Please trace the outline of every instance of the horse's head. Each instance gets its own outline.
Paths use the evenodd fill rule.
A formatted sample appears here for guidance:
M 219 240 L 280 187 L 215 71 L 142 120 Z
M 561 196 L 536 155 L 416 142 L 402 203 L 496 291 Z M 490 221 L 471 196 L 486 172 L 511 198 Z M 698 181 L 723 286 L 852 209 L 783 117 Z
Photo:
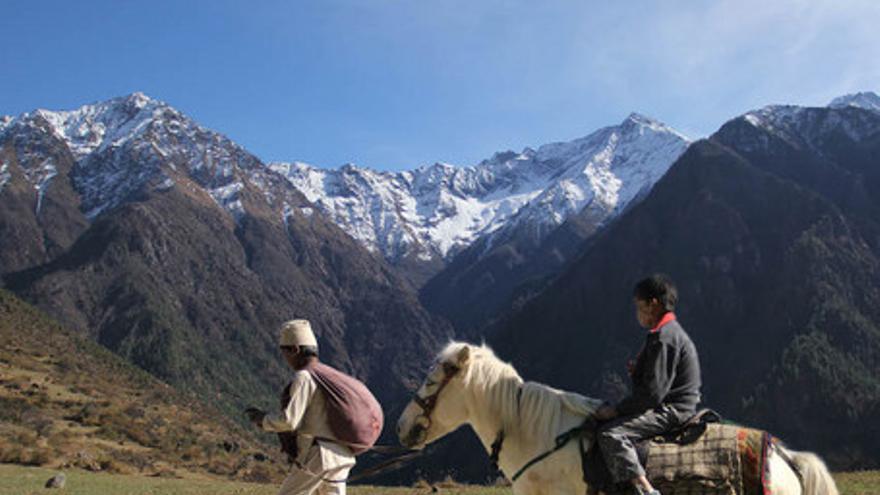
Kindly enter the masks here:
M 397 430 L 400 441 L 406 447 L 419 449 L 461 426 L 467 419 L 467 411 L 462 383 L 471 359 L 472 348 L 469 344 L 458 343 L 449 345 L 438 357 L 420 388 L 416 392 L 413 398 L 404 410 L 398 422 Z

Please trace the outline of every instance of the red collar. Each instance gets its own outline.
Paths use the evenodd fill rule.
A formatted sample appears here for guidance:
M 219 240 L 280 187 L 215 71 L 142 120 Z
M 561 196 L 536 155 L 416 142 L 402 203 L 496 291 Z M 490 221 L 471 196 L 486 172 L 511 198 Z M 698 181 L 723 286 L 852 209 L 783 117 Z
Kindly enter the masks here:
M 659 332 L 662 327 L 671 322 L 676 320 L 676 315 L 672 312 L 668 312 L 664 314 L 664 315 L 654 328 L 650 329 L 648 333 L 654 333 Z

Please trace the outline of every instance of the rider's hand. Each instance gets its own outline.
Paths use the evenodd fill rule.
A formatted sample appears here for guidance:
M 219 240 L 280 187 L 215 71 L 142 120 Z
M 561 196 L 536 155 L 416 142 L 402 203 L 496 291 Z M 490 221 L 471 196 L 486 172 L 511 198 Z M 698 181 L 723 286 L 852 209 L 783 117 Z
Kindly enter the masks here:
M 253 424 L 258 427 L 261 427 L 263 419 L 267 414 L 263 411 L 254 407 L 249 407 L 243 412 Z
M 603 405 L 596 411 L 594 415 L 598 420 L 605 421 L 609 420 L 617 416 L 617 412 L 615 408 L 611 406 L 607 405 Z

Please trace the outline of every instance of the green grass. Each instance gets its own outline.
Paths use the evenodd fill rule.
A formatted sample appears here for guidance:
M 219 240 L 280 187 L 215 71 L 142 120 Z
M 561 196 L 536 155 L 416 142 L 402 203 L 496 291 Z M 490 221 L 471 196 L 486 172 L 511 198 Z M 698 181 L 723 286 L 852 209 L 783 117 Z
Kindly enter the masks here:
M 168 479 L 126 475 L 106 474 L 75 470 L 64 470 L 67 480 L 65 490 L 48 490 L 43 488 L 46 481 L 59 471 L 47 469 L 0 464 L 0 494 L 7 495 L 61 494 L 70 495 L 276 495 L 279 484 L 259 484 L 201 479 Z M 835 475 L 842 495 L 877 495 L 880 491 L 880 471 L 863 471 L 865 472 L 842 473 Z M 430 488 L 353 486 L 347 491 L 352 495 L 426 495 L 432 492 Z M 445 495 L 509 495 L 513 492 L 508 488 L 445 485 L 440 483 L 438 492 Z
M 60 471 L 41 468 L 25 467 L 14 465 L 0 464 L 0 495 L 32 495 L 36 494 L 81 495 L 276 495 L 281 479 L 275 484 L 260 484 L 200 479 L 169 479 L 98 473 L 76 470 L 63 470 L 67 478 L 64 490 L 50 490 L 44 488 L 45 482 Z M 405 495 L 414 494 L 419 495 L 431 493 L 430 488 L 352 486 L 347 491 L 352 495 Z M 511 495 L 511 489 L 456 486 L 439 489 L 445 495 Z
M 864 471 L 860 472 L 841 473 L 834 476 L 843 495 L 875 495 L 880 493 L 880 471 Z

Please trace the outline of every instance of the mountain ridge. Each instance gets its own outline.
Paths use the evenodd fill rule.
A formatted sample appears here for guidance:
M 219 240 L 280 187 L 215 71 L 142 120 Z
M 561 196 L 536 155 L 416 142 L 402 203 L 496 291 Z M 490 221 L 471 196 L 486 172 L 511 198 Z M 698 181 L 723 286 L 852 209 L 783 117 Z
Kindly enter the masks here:
M 393 263 L 407 257 L 415 257 L 423 261 L 447 260 L 479 238 L 524 223 L 549 231 L 591 202 L 613 209 L 620 198 L 621 208 L 633 195 L 614 173 L 621 170 L 643 175 L 642 182 L 654 181 L 684 148 L 688 141 L 677 132 L 653 119 L 633 113 L 619 125 L 602 128 L 585 137 L 566 142 L 549 143 L 536 149 L 526 148 L 521 152 L 502 151 L 472 167 L 460 167 L 439 163 L 402 172 L 378 172 L 348 164 L 336 169 L 323 169 L 299 162 L 270 164 L 271 168 L 284 175 L 314 203 L 367 247 L 382 254 Z M 616 154 L 618 142 L 631 148 L 629 157 Z

